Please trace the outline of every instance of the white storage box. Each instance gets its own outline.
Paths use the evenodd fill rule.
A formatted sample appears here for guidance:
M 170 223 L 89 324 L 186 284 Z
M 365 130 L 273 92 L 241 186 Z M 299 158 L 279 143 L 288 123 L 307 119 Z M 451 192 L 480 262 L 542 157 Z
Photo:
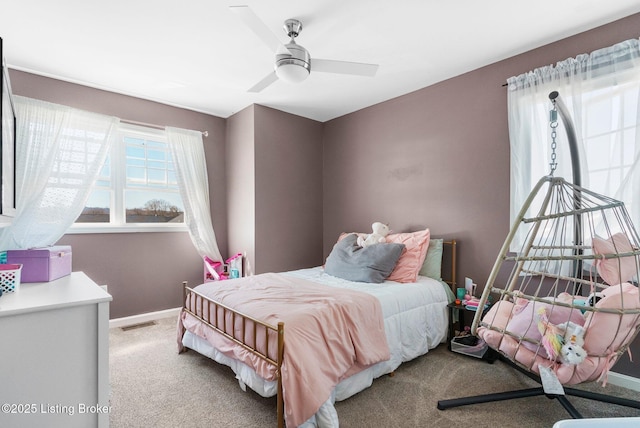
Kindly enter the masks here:
M 622 417 L 618 418 L 592 418 L 564 420 L 556 422 L 553 426 L 553 428 L 617 428 L 622 428 L 626 427 L 631 428 L 640 426 L 640 417 Z
M 463 337 L 454 337 L 451 341 L 451 351 L 459 353 L 477 358 L 483 358 L 488 348 L 488 346 L 485 341 L 474 336 L 465 336 Z M 473 338 L 477 339 L 475 345 L 470 345 L 460 342 L 464 339 L 466 343 L 469 338 Z

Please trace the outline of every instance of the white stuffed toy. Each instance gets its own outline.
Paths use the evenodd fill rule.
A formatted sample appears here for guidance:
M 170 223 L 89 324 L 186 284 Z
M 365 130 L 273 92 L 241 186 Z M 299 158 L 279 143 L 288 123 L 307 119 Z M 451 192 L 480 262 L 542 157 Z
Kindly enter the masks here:
M 372 227 L 373 233 L 369 234 L 364 237 L 358 237 L 357 244 L 362 247 L 365 247 L 373 244 L 386 242 L 385 238 L 390 232 L 388 225 L 384 224 L 380 222 L 373 222 Z
M 564 330 L 563 339 L 563 344 L 559 353 L 562 362 L 568 364 L 579 364 L 585 360 L 587 352 L 583 349 L 585 329 L 581 326 L 570 321 L 558 325 L 559 330 Z

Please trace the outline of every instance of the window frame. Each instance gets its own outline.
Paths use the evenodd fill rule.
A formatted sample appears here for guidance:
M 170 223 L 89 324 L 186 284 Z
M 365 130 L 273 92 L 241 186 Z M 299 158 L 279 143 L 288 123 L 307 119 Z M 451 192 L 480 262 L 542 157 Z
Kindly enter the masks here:
M 109 154 L 111 166 L 111 181 L 110 192 L 111 204 L 110 223 L 74 223 L 65 233 L 70 234 L 91 234 L 114 233 L 161 232 L 188 232 L 186 221 L 187 212 L 184 213 L 185 219 L 182 223 L 126 223 L 124 191 L 126 191 L 126 161 L 125 152 L 126 146 L 125 139 L 126 135 L 155 141 L 163 143 L 168 143 L 166 134 L 164 130 L 120 122 L 115 138 L 112 144 Z

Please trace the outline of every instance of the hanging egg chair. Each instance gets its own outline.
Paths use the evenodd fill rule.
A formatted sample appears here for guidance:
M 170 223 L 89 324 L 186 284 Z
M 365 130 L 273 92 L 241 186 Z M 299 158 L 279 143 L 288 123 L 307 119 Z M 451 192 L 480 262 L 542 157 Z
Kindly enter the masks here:
M 640 409 L 640 402 L 572 388 L 564 386 L 593 381 L 606 382 L 608 372 L 637 336 L 640 329 L 640 297 L 638 291 L 638 280 L 640 276 L 640 239 L 622 202 L 587 190 L 579 185 L 579 165 L 572 124 L 562 101 L 554 91 L 550 96 L 554 106 L 553 111 L 559 111 L 564 121 L 571 147 L 574 184 L 553 175 L 553 163 L 551 174 L 540 179 L 523 206 L 504 243 L 491 272 L 479 303 L 480 308 L 491 300 L 495 302 L 485 314 L 477 311 L 471 331 L 517 368 L 543 385 L 538 388 L 438 401 L 438 408 L 443 410 L 464 405 L 542 395 L 558 400 L 574 419 L 582 417 L 565 396 L 571 395 Z M 533 213 L 532 206 L 541 206 Z

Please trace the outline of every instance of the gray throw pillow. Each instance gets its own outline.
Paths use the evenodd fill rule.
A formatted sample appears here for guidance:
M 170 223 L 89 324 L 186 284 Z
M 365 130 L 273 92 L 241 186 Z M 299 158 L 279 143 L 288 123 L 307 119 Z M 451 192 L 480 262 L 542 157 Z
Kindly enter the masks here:
M 350 234 L 335 244 L 325 263 L 325 273 L 334 276 L 352 281 L 372 283 L 382 283 L 390 274 L 394 268 L 405 246 L 404 244 L 392 243 L 381 243 L 363 247 L 357 246 L 357 234 Z

